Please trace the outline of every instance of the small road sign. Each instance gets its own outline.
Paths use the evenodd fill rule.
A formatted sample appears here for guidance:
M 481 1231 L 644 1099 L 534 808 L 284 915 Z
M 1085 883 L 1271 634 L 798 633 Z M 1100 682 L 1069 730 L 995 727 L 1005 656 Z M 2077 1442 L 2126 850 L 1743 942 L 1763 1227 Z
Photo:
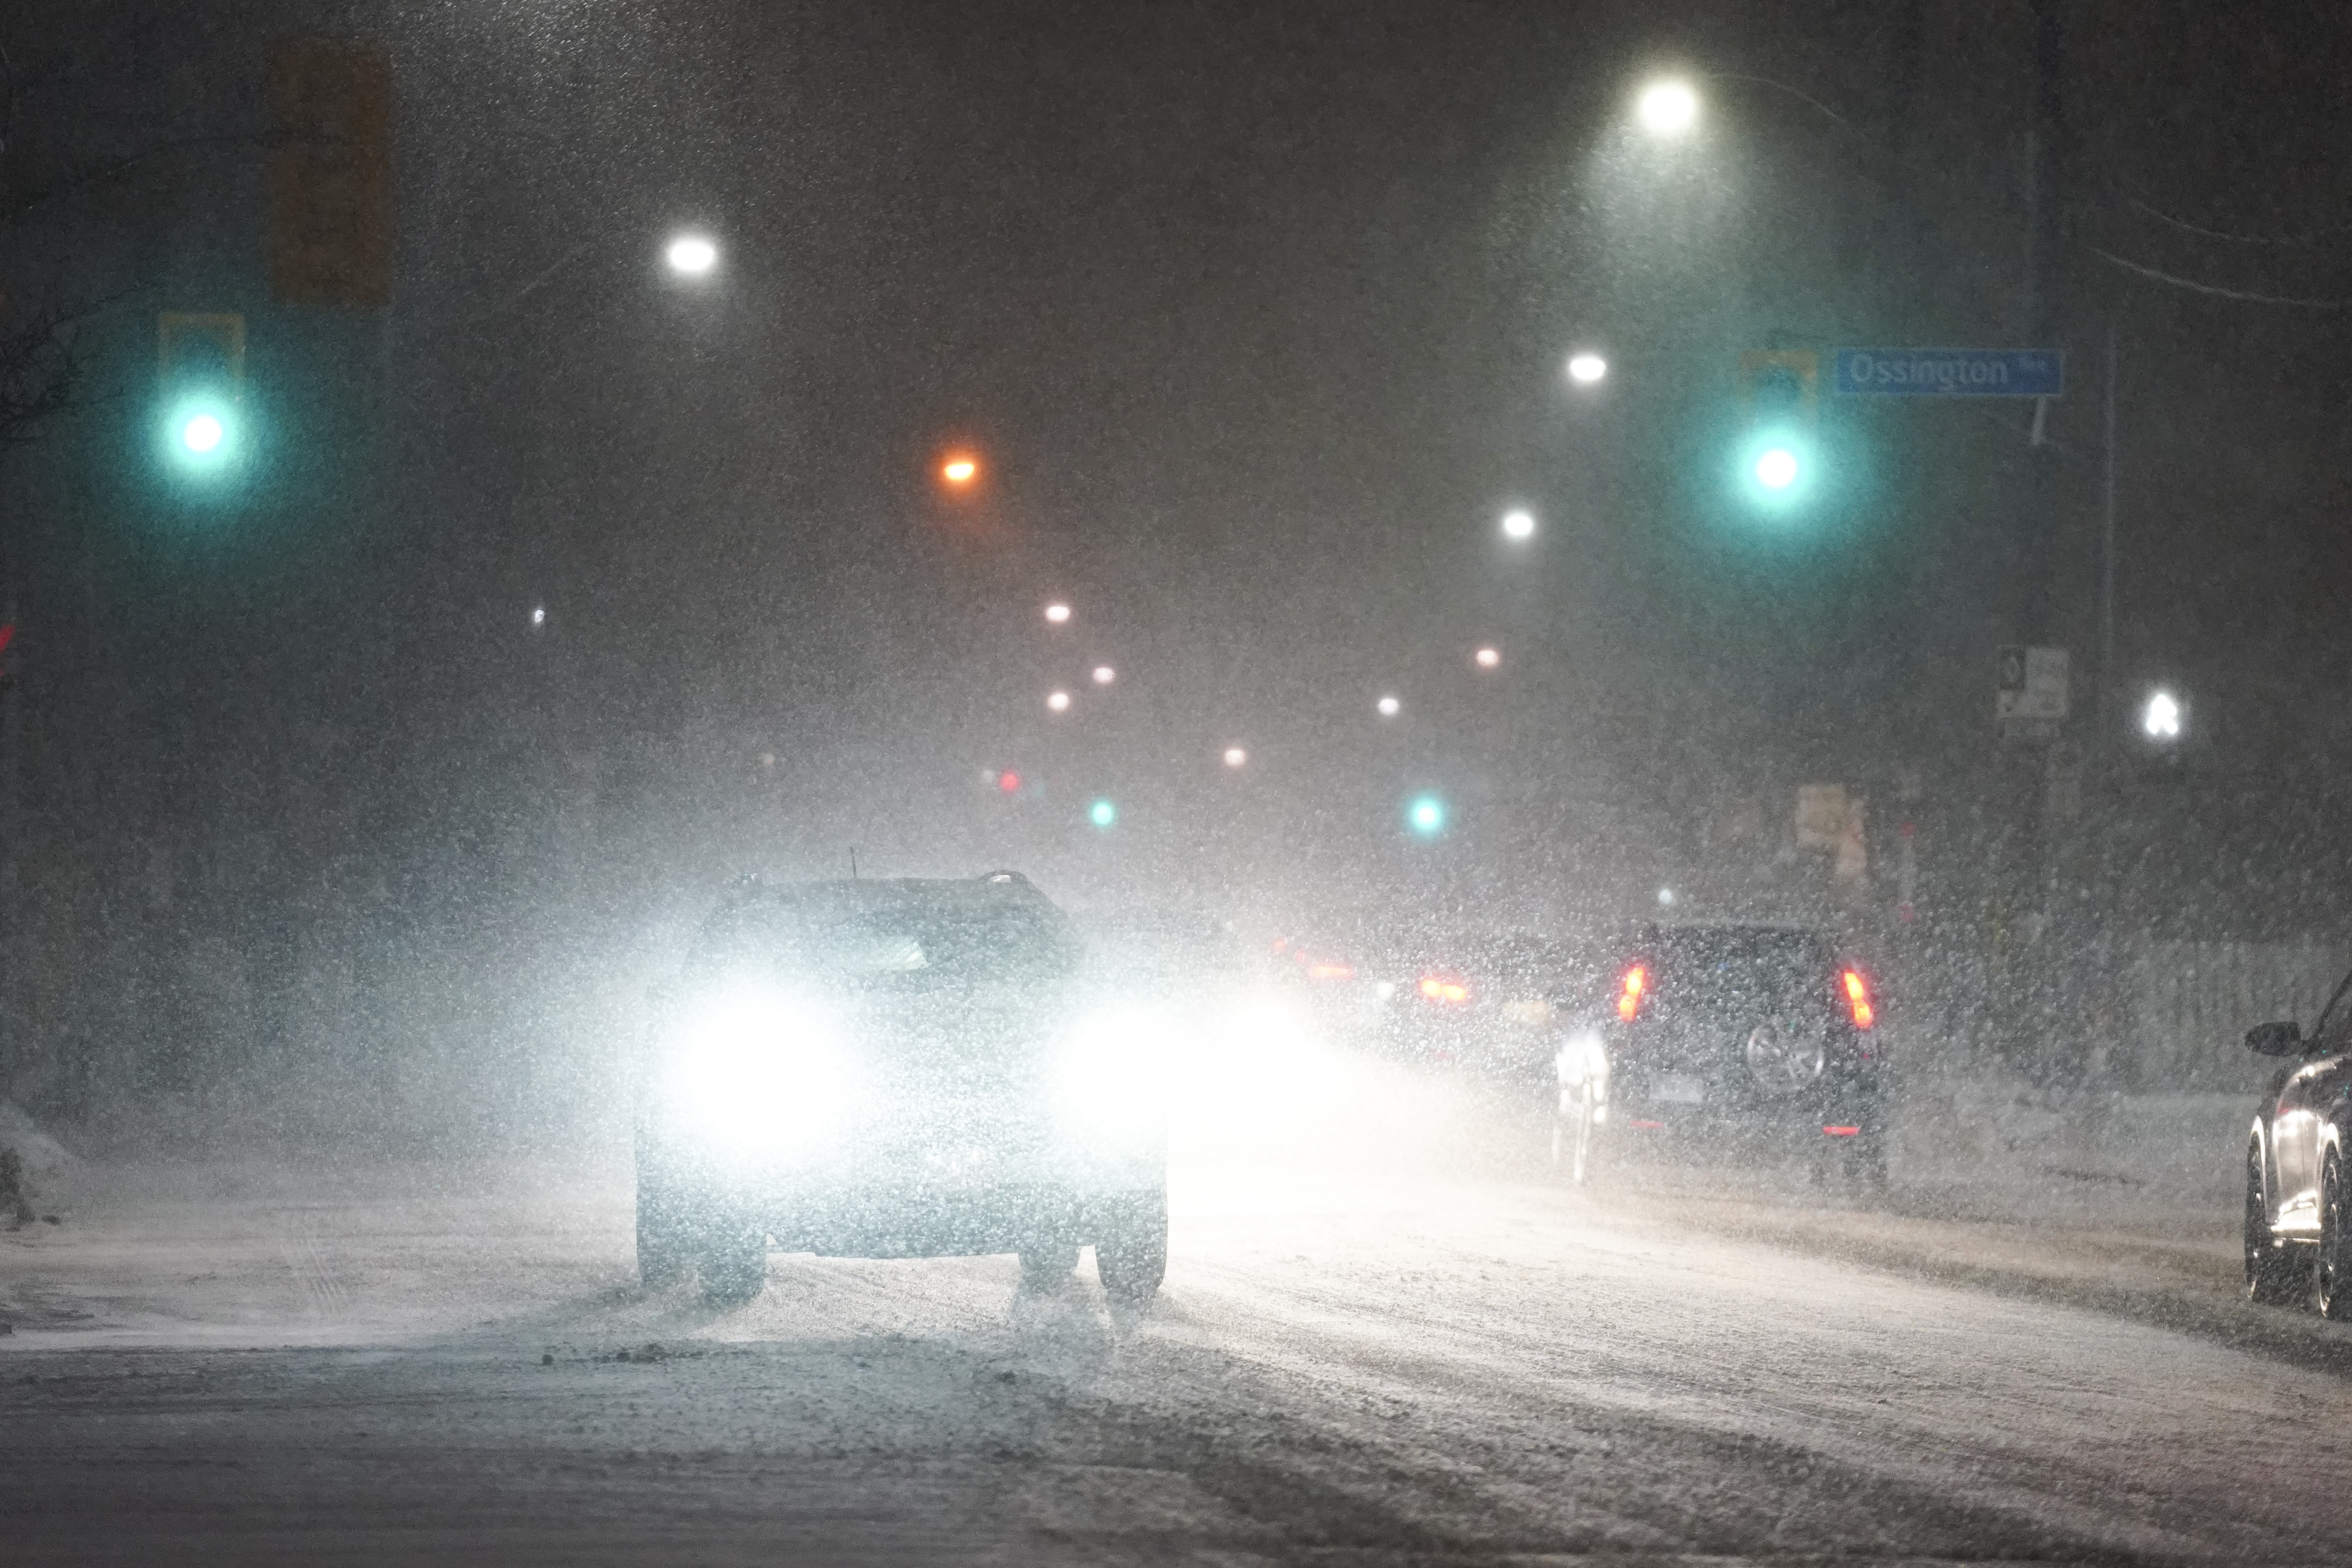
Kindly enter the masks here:
M 1951 396 L 2054 397 L 2063 393 L 2063 352 L 2059 350 L 1841 348 L 1832 353 L 1832 390 L 1839 395 L 1875 395 Z
M 1995 716 L 2004 735 L 2015 739 L 2050 739 L 2069 712 L 2069 650 L 2058 647 L 2037 647 L 2011 645 L 2000 648 Z

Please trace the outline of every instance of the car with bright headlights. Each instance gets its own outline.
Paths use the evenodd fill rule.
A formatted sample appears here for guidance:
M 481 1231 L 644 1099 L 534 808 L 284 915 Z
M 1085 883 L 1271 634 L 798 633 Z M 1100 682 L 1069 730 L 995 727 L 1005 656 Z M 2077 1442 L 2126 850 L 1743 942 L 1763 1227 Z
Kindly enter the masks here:
M 663 987 L 636 1079 L 637 1256 L 644 1283 L 664 1288 L 693 1273 L 712 1299 L 746 1300 L 764 1288 L 769 1248 L 831 1256 L 896 1258 L 1016 1253 L 1032 1285 L 1068 1277 L 1087 1245 L 1113 1299 L 1148 1300 L 1164 1277 L 1167 1240 L 1162 1030 L 1087 970 L 1072 922 L 1024 877 L 1004 870 L 971 879 L 866 879 L 746 888 L 703 923 L 678 979 Z
M 1563 1029 L 1556 1058 L 1559 1097 L 1552 1156 L 1574 1182 L 1584 1183 L 1622 1156 L 1646 1153 L 1689 1158 L 1804 1152 L 1819 1180 L 1839 1173 L 1874 1188 L 1886 1184 L 1885 1067 L 1877 1042 L 1877 1005 L 1868 974 L 1829 932 L 1804 926 L 1693 923 L 1643 926 L 1621 944 L 1609 994 L 1591 1000 L 1588 1022 Z

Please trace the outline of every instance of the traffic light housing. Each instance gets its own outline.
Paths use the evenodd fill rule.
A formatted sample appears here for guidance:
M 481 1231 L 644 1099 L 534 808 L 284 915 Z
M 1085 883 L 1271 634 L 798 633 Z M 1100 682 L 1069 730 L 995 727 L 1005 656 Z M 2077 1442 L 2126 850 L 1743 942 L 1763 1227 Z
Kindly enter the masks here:
M 1783 511 L 1801 503 L 1816 486 L 1820 463 L 1818 356 L 1810 350 L 1756 350 L 1743 353 L 1738 363 L 1743 429 L 1734 450 L 1733 483 L 1744 500 L 1755 510 Z
M 158 374 L 162 442 L 166 461 L 176 471 L 192 478 L 211 478 L 235 466 L 243 454 L 247 440 L 242 414 L 246 348 L 245 319 L 239 314 L 164 312 L 158 315 Z

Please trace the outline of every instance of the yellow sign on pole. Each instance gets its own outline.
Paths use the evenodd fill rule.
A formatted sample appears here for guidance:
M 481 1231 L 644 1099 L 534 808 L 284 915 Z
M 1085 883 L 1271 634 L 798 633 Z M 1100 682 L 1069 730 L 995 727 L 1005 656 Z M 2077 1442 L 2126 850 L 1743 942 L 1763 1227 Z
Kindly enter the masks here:
M 380 47 L 299 37 L 282 42 L 272 58 L 269 86 L 279 141 L 272 162 L 270 258 L 272 293 L 287 303 L 366 308 L 383 307 L 391 297 L 394 254 L 392 127 L 393 74 L 389 53 Z

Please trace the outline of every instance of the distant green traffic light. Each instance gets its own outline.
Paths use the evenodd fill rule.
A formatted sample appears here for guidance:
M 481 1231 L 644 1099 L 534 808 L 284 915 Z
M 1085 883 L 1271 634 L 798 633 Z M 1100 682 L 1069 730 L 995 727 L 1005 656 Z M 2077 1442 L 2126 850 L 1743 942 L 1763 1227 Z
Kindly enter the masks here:
M 164 457 L 176 470 L 192 477 L 211 477 L 231 466 L 240 454 L 239 424 L 230 400 L 201 395 L 181 398 L 166 413 L 163 432 Z
M 1813 442 L 1790 428 L 1774 428 L 1751 432 L 1739 447 L 1736 457 L 1735 483 L 1743 500 L 1754 510 L 1770 512 L 1786 511 L 1801 504 L 1813 489 L 1817 479 L 1818 457 Z
M 1088 821 L 1098 830 L 1108 830 L 1114 826 L 1118 819 L 1118 811 L 1114 802 L 1106 797 L 1095 800 L 1088 808 Z
M 1444 802 L 1434 794 L 1424 794 L 1413 798 L 1409 804 L 1405 814 L 1407 825 L 1413 833 L 1423 837 L 1433 837 L 1443 832 L 1447 825 L 1448 814 Z

